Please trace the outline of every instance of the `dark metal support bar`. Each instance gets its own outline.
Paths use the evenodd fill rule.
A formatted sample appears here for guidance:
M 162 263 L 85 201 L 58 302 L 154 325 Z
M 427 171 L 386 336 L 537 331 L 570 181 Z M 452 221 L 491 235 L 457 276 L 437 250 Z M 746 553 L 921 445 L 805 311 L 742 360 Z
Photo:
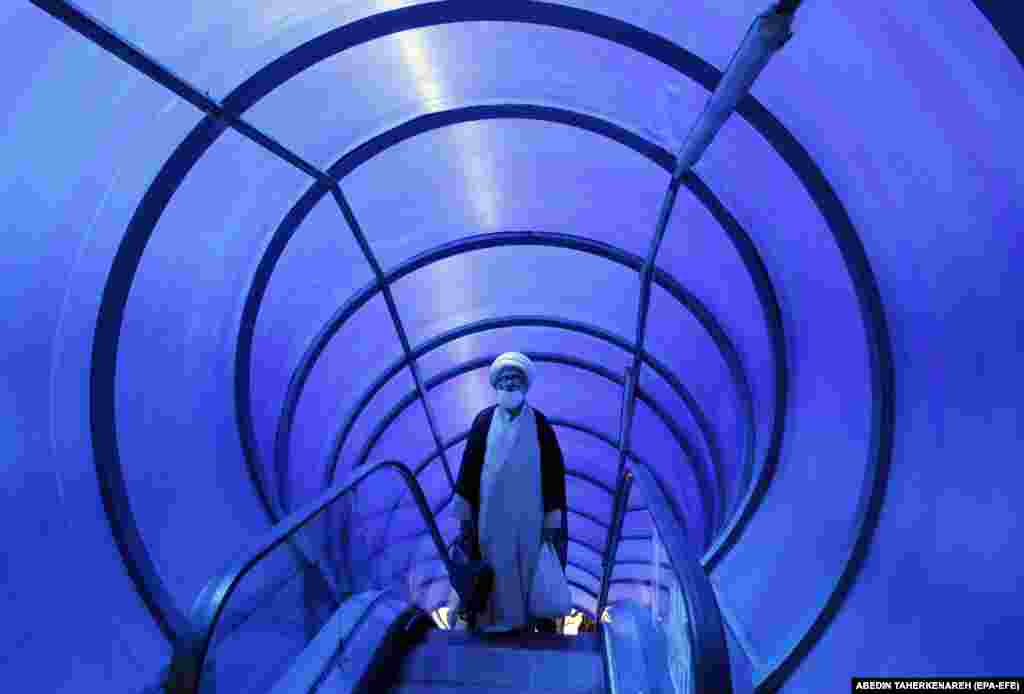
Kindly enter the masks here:
M 196 126 L 169 157 L 139 203 L 115 257 L 104 291 L 93 345 L 90 402 L 92 413 L 92 444 L 104 507 L 125 566 L 158 625 L 171 638 L 181 630 L 172 626 L 178 613 L 140 540 L 123 481 L 114 420 L 114 386 L 118 340 L 128 295 L 146 246 L 161 215 L 188 172 L 225 130 L 222 118 L 208 117 Z M 871 383 L 873 396 L 871 442 L 867 475 L 861 487 L 855 545 L 830 597 L 811 627 L 762 684 L 767 689 L 776 689 L 794 669 L 834 617 L 859 572 L 873 536 L 886 483 L 893 444 L 894 385 L 892 347 L 878 285 L 857 232 L 835 190 L 803 146 L 762 104 L 749 95 L 741 103 L 738 112 L 757 130 L 790 167 L 820 211 L 843 256 L 849 276 L 856 289 L 870 355 Z M 237 87 L 225 101 L 231 112 L 242 113 L 282 83 L 316 63 L 351 47 L 395 32 L 457 21 L 518 21 L 579 31 L 627 47 L 660 61 L 711 91 L 722 76 L 715 68 L 674 43 L 614 18 L 566 6 L 525 0 L 521 3 L 497 4 L 448 0 L 386 11 L 323 34 L 269 64 Z M 746 496 L 723 541 L 705 557 L 709 570 L 732 545 L 763 496 L 774 469 L 784 423 L 785 407 L 777 407 L 770 451 L 753 490 Z M 31 1 L 106 49 L 101 38 L 80 29 L 61 14 L 68 3 Z M 791 12 L 799 3 L 791 0 L 778 3 L 778 12 Z M 249 436 L 244 417 L 239 415 L 243 437 Z M 770 332 L 780 329 L 773 317 L 768 318 Z M 785 360 L 778 357 L 777 370 L 786 371 Z
M 578 589 L 582 592 L 596 599 L 596 597 L 592 591 L 578 582 L 571 579 L 568 579 L 567 581 L 569 585 Z
M 605 521 L 596 515 L 589 512 L 576 509 L 568 509 L 568 512 L 586 519 L 603 528 L 606 529 L 610 526 L 610 521 L 606 523 Z
M 385 429 L 400 415 L 401 411 L 412 403 L 414 397 L 411 393 L 397 403 L 383 419 L 360 453 L 356 461 L 356 468 L 367 463 L 372 449 Z M 477 359 L 458 366 L 450 373 L 441 374 L 431 379 L 426 385 L 427 389 L 432 389 L 449 379 L 473 368 L 478 367 L 490 359 Z M 602 484 L 584 474 L 567 470 L 566 475 L 580 477 L 594 484 Z M 574 365 L 586 365 L 581 359 L 579 364 L 573 358 L 562 355 L 556 355 L 558 359 Z M 551 355 L 532 353 L 529 355 L 543 361 Z M 432 457 L 416 468 L 416 475 L 434 458 Z M 651 400 L 647 403 L 660 414 L 655 401 Z M 337 458 L 335 452 L 335 456 L 331 462 L 332 470 L 336 469 Z M 673 428 L 671 418 L 667 423 L 677 436 L 681 434 Z M 557 420 L 552 420 L 552 424 L 558 426 L 562 424 Z M 567 423 L 574 428 L 583 428 L 573 423 Z M 615 494 L 611 488 L 606 488 L 609 494 Z M 442 448 L 446 449 L 451 444 L 447 444 Z M 599 435 L 595 432 L 586 432 L 595 435 Z M 605 376 L 611 375 L 607 372 Z
M 524 118 L 565 124 L 602 135 L 633 149 L 669 173 L 674 171 L 676 159 L 671 153 L 632 133 L 588 113 L 528 104 L 489 104 L 464 107 L 422 115 L 374 137 L 350 151 L 328 169 L 330 174 L 340 180 L 364 162 L 387 148 L 423 132 L 468 121 L 499 118 Z M 239 424 L 247 465 L 252 468 L 256 467 L 247 396 L 248 367 L 250 360 L 253 322 L 274 266 L 303 219 L 328 190 L 314 184 L 287 214 L 277 230 L 255 273 L 243 313 L 236 350 L 236 374 Z M 589 239 L 534 232 L 506 232 L 483 235 L 442 245 L 426 252 L 388 272 L 389 281 L 451 254 L 494 245 L 543 243 L 594 252 L 619 262 L 621 250 Z M 661 279 L 662 271 L 655 270 L 655 280 L 692 312 L 718 346 L 737 387 L 745 431 L 740 437 L 739 451 L 747 451 L 748 460 L 740 466 L 745 472 L 754 468 L 752 437 L 753 418 L 750 389 L 738 357 L 706 308 L 673 281 L 666 286 Z M 720 224 L 740 251 L 763 304 L 766 289 L 770 291 L 770 282 L 751 267 L 749 257 L 760 259 L 746 233 L 696 176 L 684 180 L 690 190 Z M 339 322 L 333 319 L 305 352 L 294 376 L 301 384 Z M 699 421 L 716 465 L 720 457 L 719 445 L 708 433 L 708 423 Z M 290 390 L 280 416 L 291 418 L 302 385 L 293 394 Z M 723 481 L 718 477 L 715 514 L 719 521 L 726 512 L 718 507 L 726 497 Z M 370 296 L 358 294 L 348 301 L 343 311 L 350 315 Z M 640 271 L 645 259 L 624 254 L 628 266 Z M 766 315 L 774 346 L 780 327 Z M 782 424 L 776 423 L 772 436 L 773 443 L 778 442 Z M 375 282 L 362 291 L 376 292 Z M 784 360 L 777 356 L 780 362 L 775 367 L 784 369 Z M 786 412 L 777 402 L 775 412 Z M 714 85 L 705 80 L 701 83 L 711 89 Z
M 32 0 L 37 6 L 170 90 L 202 111 L 212 116 L 327 187 L 339 206 L 370 265 L 384 294 L 391 317 L 407 358 L 410 351 L 410 346 L 389 286 L 384 281 L 383 271 L 372 252 L 350 207 L 335 179 L 225 107 L 220 103 L 195 87 L 95 18 L 73 4 L 64 0 Z M 409 367 L 421 399 L 431 432 L 439 449 L 441 444 L 436 422 L 422 387 L 422 380 L 415 362 L 409 361 Z M 277 484 L 282 512 L 287 510 L 287 490 L 282 471 L 279 467 Z M 454 488 L 454 481 L 447 456 L 442 453 L 442 461 L 450 483 Z
M 335 178 L 304 159 L 230 110 L 148 55 L 141 49 L 72 3 L 64 0 L 31 0 L 34 4 L 201 110 L 311 177 L 329 190 L 339 206 L 375 275 L 386 300 L 390 313 L 407 359 L 410 351 L 410 346 L 389 286 L 384 281 L 384 274 Z M 422 380 L 416 363 L 410 360 L 409 367 L 421 399 L 428 422 L 436 444 L 440 451 L 441 441 L 436 422 L 422 387 Z M 279 467 L 277 483 L 282 511 L 287 509 L 285 484 Z M 454 480 L 447 456 L 442 453 L 442 461 L 450 483 L 454 488 Z
M 641 392 L 638 396 L 662 421 L 670 431 L 688 460 L 702 496 L 702 506 L 706 527 L 710 527 L 711 519 L 710 509 L 705 496 L 713 493 L 710 482 L 702 473 L 702 469 L 694 460 L 699 455 L 674 419 L 651 396 Z M 354 468 L 367 464 L 373 449 L 388 428 L 415 399 L 415 393 L 409 393 L 382 417 L 368 438 L 355 460 Z M 586 370 L 613 381 L 618 381 L 612 372 L 588 361 L 571 356 L 558 353 L 547 353 L 527 352 L 528 356 L 535 361 L 545 363 L 549 362 L 560 363 Z M 430 391 L 449 380 L 475 369 L 485 366 L 493 360 L 492 355 L 467 361 L 431 378 L 425 385 L 426 390 Z
M 625 370 L 623 382 L 623 399 L 620 405 L 619 437 L 618 442 L 617 489 L 616 494 L 621 493 L 624 480 L 624 469 L 627 451 L 631 449 L 631 431 L 638 387 L 639 372 L 638 359 L 643 353 L 642 343 L 634 342 L 633 365 Z M 645 303 L 641 301 L 641 308 Z M 609 540 L 613 539 L 609 534 Z
M 424 409 L 425 415 L 438 452 L 441 456 L 443 466 L 451 488 L 454 489 L 455 482 L 447 456 L 442 446 L 442 440 L 425 391 L 417 363 L 412 354 L 412 349 L 389 284 L 380 265 L 372 251 L 366 238 L 339 186 L 335 184 L 331 189 L 331 193 L 345 218 L 373 272 L 378 285 L 383 294 L 393 323 L 401 344 L 405 361 L 415 384 L 417 395 Z
M 763 12 L 755 18 L 717 85 L 707 101 L 704 109 L 690 130 L 679 152 L 674 178 L 679 179 L 694 166 L 724 124 L 748 95 L 753 84 L 776 51 L 786 44 L 792 36 L 791 26 L 797 2 L 782 2 Z
M 74 4 L 65 0 L 29 0 L 35 5 L 182 98 L 200 110 L 218 120 L 321 183 L 330 186 L 334 184 L 333 178 L 239 116 L 148 55 L 141 49 Z
M 589 335 L 615 345 L 628 352 L 630 348 L 627 340 L 594 326 L 558 318 L 538 316 L 510 316 L 499 319 L 489 319 L 462 326 L 430 340 L 413 351 L 412 356 L 418 357 L 462 336 L 503 327 L 531 325 L 556 327 Z M 667 427 L 687 457 L 700 490 L 702 501 L 714 498 L 713 477 L 721 478 L 721 474 L 708 466 L 671 415 L 666 412 L 657 401 L 643 392 L 638 390 L 637 397 L 652 410 Z M 341 450 L 356 419 L 368 403 L 388 379 L 400 370 L 401 364 L 397 361 L 358 400 L 346 418 L 345 424 L 334 437 L 324 464 L 326 482 L 328 486 L 334 482 Z M 416 398 L 416 393 L 410 393 L 394 406 L 378 423 L 355 460 L 355 468 L 366 463 L 374 447 L 386 429 Z M 702 410 L 685 388 L 667 368 L 648 354 L 642 352 L 641 357 L 678 393 L 682 393 L 698 424 L 705 418 Z M 587 370 L 615 382 L 619 379 L 611 372 L 597 365 L 568 355 L 530 352 L 530 356 L 540 361 L 552 361 Z M 433 377 L 424 386 L 429 391 L 450 379 L 489 363 L 489 358 L 479 358 L 466 362 Z M 711 504 L 705 502 L 702 507 L 706 527 L 710 530 L 712 521 Z M 286 453 L 282 451 L 278 457 L 279 462 L 286 460 Z
M 636 392 L 641 372 L 642 363 L 641 356 L 643 352 L 646 333 L 646 326 L 652 289 L 652 280 L 656 254 L 664 235 L 674 205 L 681 179 L 673 176 L 662 204 L 654 238 L 640 274 L 640 291 L 633 359 L 626 372 L 626 386 L 623 390 L 622 415 L 619 445 L 619 472 L 620 478 L 626 461 L 625 451 L 631 447 L 632 424 L 635 411 Z
M 603 551 L 598 547 L 577 538 L 570 537 L 569 542 L 570 544 L 574 544 L 584 548 L 599 557 L 603 557 Z
M 410 344 L 388 281 L 351 207 L 337 183 L 331 181 L 330 192 L 341 212 L 375 277 L 376 287 L 383 295 L 393 324 L 402 347 L 405 364 L 409 369 L 416 387 L 416 393 L 424 409 L 425 415 L 435 443 L 436 450 L 440 453 L 444 470 L 450 486 L 453 490 L 455 482 L 447 456 L 442 447 L 442 442 L 423 384 Z M 287 452 L 293 419 L 289 416 L 281 416 L 275 438 L 275 467 L 277 475 L 277 484 L 283 510 L 287 510 Z M 289 391 L 283 411 L 288 410 L 288 405 L 296 399 L 309 371 L 301 369 L 294 373 L 289 385 Z
M 643 390 L 638 390 L 636 398 L 650 408 L 652 412 L 668 429 L 691 464 L 702 493 L 713 493 L 711 482 L 695 464 L 700 455 L 698 449 L 692 444 L 680 425 L 664 406 Z M 613 383 L 621 383 L 622 379 L 598 363 L 559 352 L 535 352 L 529 351 L 525 354 L 534 361 L 567 365 L 593 374 Z M 366 464 L 371 450 L 387 428 L 416 397 L 415 391 L 401 400 L 380 420 L 368 439 L 365 446 L 355 459 L 355 467 Z M 485 366 L 494 360 L 494 355 L 487 355 L 468 360 L 433 377 L 425 385 L 427 392 L 446 382 Z M 354 418 L 361 412 L 361 407 L 355 407 L 346 420 L 340 436 L 336 437 L 331 449 L 331 457 L 336 459 L 354 423 Z M 566 328 L 573 329 L 573 323 L 566 323 Z M 486 326 L 486 320 L 480 328 Z M 359 404 L 365 401 L 360 399 Z
M 439 123 L 424 116 L 396 129 L 402 131 L 401 136 L 385 134 L 355 149 L 330 168 L 331 174 L 340 177 L 385 146 L 378 139 L 392 143 L 449 122 L 462 122 L 470 118 L 525 117 L 569 123 L 615 138 L 649 157 L 666 171 L 673 171 L 674 159 L 670 153 L 653 145 L 643 146 L 624 132 L 607 131 L 611 126 L 586 114 L 533 106 L 506 105 L 489 107 L 485 110 L 472 107 L 436 114 L 448 118 Z M 467 238 L 431 249 L 389 271 L 387 278 L 391 282 L 433 262 L 460 253 L 492 246 L 533 244 L 565 247 L 601 256 L 640 271 L 645 260 L 594 240 L 566 235 L 535 232 L 504 232 Z M 752 441 L 753 417 L 750 390 L 736 351 L 709 311 L 697 299 L 663 271 L 654 270 L 654 279 L 693 314 L 717 346 L 733 378 L 744 415 L 744 428 L 752 433 L 744 436 L 743 441 Z M 300 386 L 295 392 L 289 391 L 281 416 L 289 420 L 293 415 L 301 386 L 328 341 L 340 325 L 376 293 L 378 284 L 372 283 L 351 297 L 320 332 L 307 349 L 293 377 Z M 246 314 L 253 315 L 272 268 L 287 242 L 308 211 L 314 207 L 324 192 L 314 185 L 288 214 L 275 234 L 271 249 L 262 261 L 246 304 Z M 246 330 L 244 321 L 239 337 L 236 368 L 240 379 L 245 379 L 252 330 Z M 710 211 L 732 237 L 738 234 L 746 241 L 746 234 L 720 206 Z M 697 423 L 705 436 L 714 462 L 720 461 L 720 448 L 707 422 L 699 419 Z M 714 496 L 717 519 L 721 520 L 725 494 L 721 476 L 717 475 L 718 494 Z M 698 179 L 685 179 L 700 201 L 706 204 L 708 198 Z M 246 409 L 245 388 L 240 392 L 240 409 Z M 390 369 L 382 378 L 381 385 L 388 380 Z M 743 468 L 754 467 L 752 457 Z M 747 445 L 748 456 L 753 456 L 752 447 Z M 753 283 L 761 289 L 756 275 Z M 405 367 L 401 362 L 394 371 Z M 246 430 L 243 437 L 252 436 Z M 279 455 L 286 456 L 287 448 Z
M 646 507 L 628 507 L 628 497 L 622 509 L 618 508 L 620 495 L 615 489 L 621 490 L 621 485 L 614 488 L 582 471 L 567 469 L 566 476 L 576 478 L 601 489 L 610 495 L 613 500 L 613 525 L 616 512 L 621 515 L 619 529 L 614 531 L 616 538 L 621 531 L 621 523 L 627 513 L 633 512 L 646 511 Z M 584 424 L 556 418 L 550 418 L 551 425 L 556 427 L 571 428 L 596 438 L 614 449 L 617 445 L 610 437 Z M 467 438 L 469 433 L 467 430 L 445 443 L 443 447 L 446 450 L 457 445 Z M 439 455 L 436 451 L 412 469 L 415 476 Z M 601 557 L 603 551 L 577 539 L 570 537 L 570 542 L 586 547 Z M 366 517 L 391 514 L 396 508 L 389 508 L 376 511 Z M 436 517 L 449 504 L 453 496 L 449 496 L 448 500 L 432 511 Z M 644 462 L 631 451 L 628 457 L 642 464 Z M 613 533 L 612 526 L 609 526 L 609 534 Z
M 483 331 L 516 325 L 548 325 L 582 333 L 607 341 L 628 351 L 630 344 L 621 338 L 596 327 L 561 319 L 529 316 L 477 321 L 440 335 L 416 347 L 411 355 L 417 358 L 461 337 Z M 704 472 L 705 465 L 694 468 L 703 495 L 713 496 L 710 478 L 721 483 L 720 460 L 712 433 L 705 424 L 706 418 L 702 410 L 672 371 L 649 355 L 644 353 L 644 358 L 651 366 L 685 402 L 698 425 L 712 454 L 712 466 Z M 345 423 L 334 437 L 324 464 L 326 486 L 332 484 L 336 475 L 338 457 L 357 419 L 372 399 L 389 380 L 401 370 L 407 360 L 401 358 L 381 373 L 377 380 L 358 398 L 346 417 Z M 310 372 L 312 359 L 307 356 L 319 353 L 325 341 L 317 338 L 316 347 L 310 349 L 293 375 L 280 421 L 290 422 L 297 399 L 298 386 Z M 638 398 L 650 407 L 669 429 L 686 454 L 692 459 L 700 457 L 674 419 L 652 398 L 639 391 Z M 553 353 L 530 353 L 539 360 L 547 359 L 586 369 L 618 383 L 618 379 L 609 371 L 595 364 Z M 433 378 L 426 385 L 427 391 L 451 377 L 484 365 L 484 359 L 471 361 Z M 378 432 L 395 418 L 396 414 L 378 422 Z M 287 461 L 287 447 L 278 452 L 277 461 Z M 371 440 L 380 434 L 375 432 Z M 357 460 L 365 459 L 361 454 Z
M 749 92 L 752 85 L 771 57 L 791 36 L 792 9 L 782 12 L 768 10 L 757 17 L 715 89 L 708 99 L 704 110 L 692 127 L 678 154 L 676 166 L 663 199 L 655 232 L 642 270 L 635 344 L 636 351 L 631 367 L 634 382 L 639 379 L 641 366 L 640 353 L 644 345 L 655 261 L 672 213 L 679 188 L 688 174 L 725 122 Z M 629 449 L 634 405 L 635 391 L 628 388 L 623 391 L 625 420 L 620 446 L 620 469 L 625 463 L 624 450 Z
M 596 613 L 601 615 L 607 603 L 608 593 L 622 526 L 624 510 L 627 506 L 632 484 L 632 474 L 626 470 L 620 479 L 614 505 L 612 525 L 609 529 L 605 547 L 605 554 L 603 560 L 603 572 Z

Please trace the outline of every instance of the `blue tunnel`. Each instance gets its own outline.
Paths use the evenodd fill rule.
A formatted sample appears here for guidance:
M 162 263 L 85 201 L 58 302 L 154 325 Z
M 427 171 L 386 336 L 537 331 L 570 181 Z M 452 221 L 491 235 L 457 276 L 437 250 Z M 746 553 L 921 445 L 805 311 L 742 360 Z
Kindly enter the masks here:
M 855 677 L 1024 677 L 1019 642 L 1024 630 L 1024 514 L 1011 497 L 1024 486 L 1024 186 L 1024 28 L 1014 3 L 992 0 L 833 3 L 817 0 L 687 2 L 396 0 L 135 3 L 123 0 L 21 0 L 1 6 L 4 250 L 0 439 L 5 455 L 1 678 L 6 691 L 26 692 L 702 692 L 843 692 Z M 525 352 L 537 367 L 528 398 L 553 424 L 566 462 L 567 579 L 575 618 L 597 629 L 556 643 L 483 648 L 449 628 L 450 548 L 459 528 L 451 506 L 471 422 L 494 398 L 487 367 L 504 351 Z

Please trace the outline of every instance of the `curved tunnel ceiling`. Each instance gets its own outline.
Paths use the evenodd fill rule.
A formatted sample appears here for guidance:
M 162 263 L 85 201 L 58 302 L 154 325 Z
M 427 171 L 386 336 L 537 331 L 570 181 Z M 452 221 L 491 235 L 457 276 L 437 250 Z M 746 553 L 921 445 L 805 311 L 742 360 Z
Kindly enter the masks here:
M 129 575 L 165 636 L 182 632 L 188 579 L 169 579 L 159 526 L 127 461 L 153 454 L 149 441 L 167 441 L 184 423 L 130 406 L 157 389 L 171 409 L 210 405 L 211 423 L 199 450 L 230 452 L 273 521 L 359 465 L 394 457 L 414 466 L 442 523 L 468 422 L 489 400 L 484 366 L 500 351 L 515 349 L 535 356 L 540 373 L 530 399 L 557 424 L 570 471 L 570 523 L 607 519 L 615 476 L 624 373 L 634 354 L 641 270 L 684 125 L 695 118 L 751 19 L 766 7 L 745 1 L 715 12 L 643 5 L 626 10 L 598 2 L 489 4 L 460 1 L 321 6 L 263 17 L 271 37 L 245 48 L 246 63 L 215 69 L 210 57 L 177 58 L 163 83 L 209 112 L 197 123 L 172 104 L 147 127 L 168 131 L 147 153 L 161 162 L 145 185 L 114 242 L 86 254 L 92 267 L 106 268 L 92 343 L 89 383 L 90 439 L 105 510 Z M 823 633 L 855 580 L 876 523 L 894 438 L 894 361 L 882 293 L 836 177 L 848 187 L 809 122 L 787 105 L 781 117 L 758 97 L 780 106 L 792 82 L 809 102 L 809 68 L 823 53 L 811 19 L 766 71 L 683 185 L 655 271 L 629 460 L 643 460 L 667 482 L 744 648 L 756 652 L 750 636 L 778 630 L 777 645 L 759 652 L 763 682 L 780 682 Z M 810 507 L 837 539 L 814 578 L 775 570 L 767 581 L 798 582 L 806 591 L 795 618 L 752 607 L 743 593 L 745 553 L 782 521 L 774 504 L 759 514 L 780 463 L 820 456 L 823 445 L 835 448 L 844 464 Z M 81 15 L 65 2 L 33 2 L 145 72 L 126 36 L 159 57 L 173 45 L 158 29 L 168 17 L 133 15 L 118 3 L 81 3 Z M 230 55 L 232 24 L 206 26 L 209 55 Z M 589 611 L 597 603 L 591 587 L 576 579 L 574 600 Z M 844 17 L 811 2 L 796 15 L 821 13 L 823 23 Z M 219 101 L 190 87 L 231 83 Z M 197 390 L 173 378 L 206 369 Z M 576 536 L 570 552 L 595 550 L 592 541 Z M 182 442 L 161 453 L 169 461 L 189 450 Z M 135 86 L 156 104 L 160 86 Z M 813 549 L 795 540 L 792 557 Z M 113 28 L 88 23 L 90 13 Z

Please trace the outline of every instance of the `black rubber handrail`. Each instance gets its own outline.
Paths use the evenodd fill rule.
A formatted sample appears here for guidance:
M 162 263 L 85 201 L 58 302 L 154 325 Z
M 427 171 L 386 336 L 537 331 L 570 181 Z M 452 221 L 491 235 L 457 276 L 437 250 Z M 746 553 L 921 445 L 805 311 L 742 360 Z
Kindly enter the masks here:
M 294 512 L 277 524 L 259 544 L 259 549 L 248 552 L 232 561 L 221 574 L 208 582 L 193 603 L 187 635 L 176 643 L 167 690 L 168 694 L 197 694 L 212 635 L 227 601 L 244 576 L 272 551 L 294 535 L 335 501 L 366 478 L 386 468 L 392 468 L 398 472 L 408 487 L 428 527 L 446 570 L 451 571 L 451 560 L 420 485 L 410 469 L 399 461 L 385 461 L 359 472 L 351 479 L 333 486 L 305 507 Z

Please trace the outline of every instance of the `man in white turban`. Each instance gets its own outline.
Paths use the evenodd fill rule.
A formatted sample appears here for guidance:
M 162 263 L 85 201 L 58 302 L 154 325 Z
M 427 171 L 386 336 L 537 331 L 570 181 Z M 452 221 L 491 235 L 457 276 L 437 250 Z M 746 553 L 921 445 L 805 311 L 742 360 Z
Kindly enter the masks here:
M 542 542 L 551 541 L 555 547 L 564 570 L 567 557 L 565 471 L 563 457 L 553 429 L 544 415 L 526 403 L 525 397 L 534 380 L 535 366 L 525 354 L 510 352 L 499 356 L 490 367 L 490 381 L 496 392 L 497 405 L 486 408 L 475 417 L 469 434 L 455 491 L 454 510 L 460 522 L 459 544 L 472 559 L 485 561 L 495 570 L 494 586 L 483 612 L 475 616 L 477 628 L 490 632 L 519 632 L 536 628 L 543 631 L 555 631 L 555 620 L 536 620 L 529 614 L 529 592 Z

